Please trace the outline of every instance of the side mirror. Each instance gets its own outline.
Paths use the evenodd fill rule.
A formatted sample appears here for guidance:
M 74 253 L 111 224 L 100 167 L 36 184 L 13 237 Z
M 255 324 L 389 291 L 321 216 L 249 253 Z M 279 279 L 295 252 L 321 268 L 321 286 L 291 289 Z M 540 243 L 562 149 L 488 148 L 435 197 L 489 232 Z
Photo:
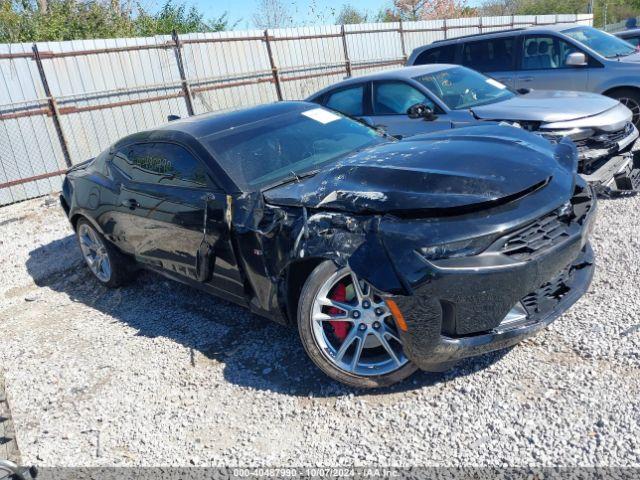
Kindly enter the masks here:
M 565 61 L 565 66 L 576 67 L 580 67 L 587 66 L 587 59 L 585 54 L 581 52 L 573 52 L 568 55 Z
M 417 119 L 421 118 L 427 121 L 432 121 L 438 118 L 437 116 L 431 108 L 421 103 L 410 106 L 407 112 L 409 118 L 413 119 Z
M 179 120 L 181 117 L 177 115 L 173 114 L 171 114 L 167 116 L 167 121 L 169 122 Z

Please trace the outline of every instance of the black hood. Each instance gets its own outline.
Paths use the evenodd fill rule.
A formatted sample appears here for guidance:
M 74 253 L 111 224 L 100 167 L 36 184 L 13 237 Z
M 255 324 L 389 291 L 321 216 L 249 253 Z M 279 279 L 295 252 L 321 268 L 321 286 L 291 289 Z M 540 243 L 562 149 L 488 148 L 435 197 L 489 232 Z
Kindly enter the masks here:
M 477 126 L 412 137 L 396 142 L 383 144 L 351 154 L 312 177 L 265 191 L 264 195 L 267 202 L 277 205 L 297 206 L 362 213 L 393 213 L 455 209 L 478 209 L 516 199 L 546 185 L 553 178 L 565 182 L 568 194 L 573 184 L 573 174 L 576 168 L 575 150 L 566 143 L 554 146 L 540 136 L 509 126 Z

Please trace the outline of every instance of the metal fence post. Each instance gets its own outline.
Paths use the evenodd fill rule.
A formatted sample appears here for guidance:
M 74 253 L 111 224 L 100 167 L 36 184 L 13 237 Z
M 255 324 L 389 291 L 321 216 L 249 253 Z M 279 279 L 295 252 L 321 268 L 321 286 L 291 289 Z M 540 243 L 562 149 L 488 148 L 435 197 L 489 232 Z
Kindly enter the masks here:
M 175 44 L 174 49 L 178 68 L 181 80 L 181 84 L 188 114 L 190 116 L 194 116 L 194 111 L 191 92 L 186 76 L 181 49 L 181 43 L 177 32 L 174 28 L 172 32 L 172 38 Z
M 448 38 L 447 27 L 447 21 L 445 18 L 443 21 L 444 39 L 446 39 Z
M 352 76 L 351 64 L 348 52 L 348 49 L 344 23 L 341 27 L 341 36 L 345 62 L 345 69 L 348 77 Z
M 49 108 L 54 124 L 55 129 L 59 140 L 66 166 L 70 168 L 72 164 L 67 142 L 60 121 L 60 115 L 56 101 L 51 92 L 37 45 L 34 42 L 32 49 L 45 94 L 47 98 Z
M 399 20 L 399 26 L 398 30 L 400 37 L 400 41 L 401 45 L 402 55 L 404 62 L 405 64 L 407 60 L 408 59 L 406 51 L 405 41 L 404 37 L 403 22 L 401 18 Z
M 264 32 L 264 40 L 266 47 L 268 55 L 274 82 L 276 91 L 277 99 L 282 102 L 283 98 L 278 70 L 274 60 L 267 28 Z

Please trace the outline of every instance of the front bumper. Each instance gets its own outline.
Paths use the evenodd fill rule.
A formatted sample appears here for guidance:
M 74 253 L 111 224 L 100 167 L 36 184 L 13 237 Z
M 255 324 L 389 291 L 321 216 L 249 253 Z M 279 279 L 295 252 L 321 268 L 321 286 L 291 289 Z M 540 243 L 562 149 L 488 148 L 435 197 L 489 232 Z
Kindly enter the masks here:
M 639 132 L 633 124 L 629 123 L 623 130 L 600 135 L 576 142 L 579 153 L 579 171 L 584 179 L 595 188 L 597 193 L 602 196 L 610 196 L 617 195 L 623 192 L 636 191 L 640 190 L 640 147 Z
M 521 257 L 506 262 L 504 256 L 490 251 L 474 257 L 465 257 L 434 263 L 435 270 L 430 279 L 414 289 L 414 295 L 394 297 L 407 323 L 407 332 L 401 332 L 405 353 L 419 368 L 429 370 L 441 364 L 505 348 L 533 335 L 553 321 L 578 300 L 588 289 L 594 270 L 593 253 L 587 240 L 595 220 L 596 203 L 594 195 L 582 221 L 559 241 L 525 259 Z M 514 321 L 512 313 L 518 307 L 525 314 Z
M 594 187 L 599 195 L 604 196 L 610 196 L 631 191 L 640 191 L 640 140 L 637 140 L 627 152 L 611 157 L 595 171 L 589 174 L 581 174 L 582 178 Z

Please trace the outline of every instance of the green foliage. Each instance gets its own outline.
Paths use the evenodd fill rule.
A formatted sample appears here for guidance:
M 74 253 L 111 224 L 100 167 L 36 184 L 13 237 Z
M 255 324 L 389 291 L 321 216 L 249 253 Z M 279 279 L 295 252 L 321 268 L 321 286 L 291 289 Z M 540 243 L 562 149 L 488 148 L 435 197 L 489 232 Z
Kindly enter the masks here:
M 193 5 L 188 8 L 185 4 L 174 4 L 172 0 L 168 0 L 158 12 L 154 14 L 145 11 L 142 7 L 138 6 L 138 14 L 134 20 L 136 34 L 140 36 L 148 36 L 156 34 L 170 34 L 174 29 L 179 33 L 202 32 L 208 32 L 225 30 L 228 26 L 227 16 L 226 12 L 214 20 L 206 20 L 203 14 Z
M 485 15 L 532 15 L 588 13 L 590 1 L 584 0 L 485 0 L 480 8 L 480 12 Z M 593 4 L 594 10 L 594 26 L 601 27 L 605 24 L 616 23 L 632 16 L 640 16 L 640 0 L 595 0 Z
M 179 33 L 220 31 L 230 27 L 225 13 L 213 20 L 206 20 L 203 14 L 194 6 L 189 7 L 169 0 L 156 12 L 147 12 L 139 4 L 132 8 L 125 8 L 116 0 L 107 1 L 91 0 L 50 0 L 37 2 L 33 0 L 0 0 L 0 43 L 19 42 L 49 41 L 136 36 L 148 36 L 158 34 L 169 34 L 175 28 Z
M 361 12 L 349 4 L 342 5 L 342 7 L 340 12 L 336 18 L 336 25 L 347 24 L 355 24 L 366 23 L 368 16 L 366 12 Z

